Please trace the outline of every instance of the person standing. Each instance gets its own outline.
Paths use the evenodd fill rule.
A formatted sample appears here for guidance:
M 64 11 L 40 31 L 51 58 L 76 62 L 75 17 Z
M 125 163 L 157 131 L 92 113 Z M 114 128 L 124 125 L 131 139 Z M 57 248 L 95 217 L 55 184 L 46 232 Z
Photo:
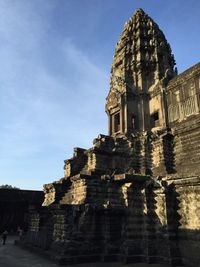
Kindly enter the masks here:
M 6 241 L 8 233 L 9 232 L 5 231 L 2 233 L 2 241 L 3 243 L 1 244 L 5 245 L 6 243 Z
M 24 230 L 20 228 L 19 227 L 18 233 L 19 231 L 19 237 L 21 241 L 22 239 L 24 234 Z

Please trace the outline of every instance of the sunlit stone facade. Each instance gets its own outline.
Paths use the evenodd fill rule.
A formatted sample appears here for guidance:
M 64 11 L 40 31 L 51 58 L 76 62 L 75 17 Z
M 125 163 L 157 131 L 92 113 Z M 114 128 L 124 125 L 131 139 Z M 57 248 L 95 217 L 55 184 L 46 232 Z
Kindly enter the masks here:
M 45 197 L 42 208 L 31 210 L 30 216 L 30 226 L 26 237 L 23 242 L 39 248 L 62 264 L 99 261 L 146 262 L 150 263 L 155 262 L 177 265 L 183 262 L 193 266 L 199 262 L 199 235 L 200 223 L 199 218 L 200 148 L 199 144 L 200 132 L 200 100 L 199 96 L 200 88 L 200 63 L 177 76 L 174 57 L 164 35 L 157 25 L 143 10 L 138 9 L 125 25 L 116 47 L 112 66 L 109 93 L 106 99 L 106 111 L 108 115 L 108 135 L 100 135 L 94 139 L 92 148 L 88 149 L 75 148 L 73 158 L 64 161 L 64 178 L 44 186 Z

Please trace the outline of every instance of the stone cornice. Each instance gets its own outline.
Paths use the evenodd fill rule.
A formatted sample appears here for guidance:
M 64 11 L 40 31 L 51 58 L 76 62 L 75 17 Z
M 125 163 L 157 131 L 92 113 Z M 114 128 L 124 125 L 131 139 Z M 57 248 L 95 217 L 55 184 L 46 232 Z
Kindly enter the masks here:
M 180 74 L 172 79 L 173 80 L 170 80 L 168 84 L 166 90 L 167 88 L 167 91 L 185 82 L 196 75 L 200 73 L 200 63 L 198 63 L 196 64 L 190 68 Z

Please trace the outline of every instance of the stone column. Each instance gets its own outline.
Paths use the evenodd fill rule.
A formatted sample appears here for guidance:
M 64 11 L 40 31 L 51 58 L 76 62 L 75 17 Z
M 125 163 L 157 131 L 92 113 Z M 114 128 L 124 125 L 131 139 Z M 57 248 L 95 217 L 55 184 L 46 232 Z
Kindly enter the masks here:
M 128 108 L 127 110 L 128 105 L 127 101 L 127 97 L 126 95 L 125 99 L 124 103 L 125 101 L 124 106 L 124 133 L 127 133 L 128 131 Z
M 145 261 L 144 238 L 144 232 L 145 210 L 145 201 L 144 190 L 141 188 L 136 184 L 132 184 L 127 193 L 128 208 L 127 211 L 125 225 L 125 239 L 124 243 L 125 259 L 126 263 L 137 262 Z
M 111 135 L 112 135 L 112 117 L 109 113 L 108 115 L 108 134 Z

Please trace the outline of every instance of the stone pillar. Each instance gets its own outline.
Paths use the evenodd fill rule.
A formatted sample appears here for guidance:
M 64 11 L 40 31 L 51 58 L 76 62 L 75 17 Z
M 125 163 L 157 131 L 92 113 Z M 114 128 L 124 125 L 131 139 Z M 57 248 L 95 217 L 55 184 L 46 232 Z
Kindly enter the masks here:
M 111 208 L 107 208 L 104 212 L 104 250 L 103 261 L 111 262 L 118 261 L 120 260 L 121 246 L 121 241 L 122 243 L 121 237 L 122 227 L 122 223 L 123 213 L 118 210 L 117 207 L 112 207 L 112 210 Z
M 128 208 L 127 211 L 125 225 L 125 240 L 123 246 L 124 251 L 125 255 L 125 259 L 126 263 L 137 262 L 145 261 L 144 246 L 144 233 L 145 211 L 145 201 L 144 190 L 141 188 L 136 184 L 132 184 L 127 193 Z
M 169 254 L 168 259 L 168 263 L 172 265 L 182 265 L 182 260 L 179 245 L 178 231 L 180 216 L 178 212 L 179 208 L 179 204 L 178 195 L 175 187 L 172 183 L 171 185 L 166 185 L 165 194 L 166 211 L 167 215 L 167 228 L 168 234 L 167 232 L 168 242 L 168 248 Z
M 111 135 L 112 135 L 112 117 L 109 113 L 108 115 L 108 134 Z
M 124 110 L 124 133 L 127 134 L 128 132 L 128 108 L 127 110 L 128 105 L 127 100 L 128 102 L 127 97 L 127 95 L 125 99 Z
M 149 185 L 145 190 L 146 201 L 147 211 L 145 237 L 146 235 L 146 261 L 149 263 L 168 263 L 167 258 L 168 260 L 168 239 L 166 238 L 167 230 L 167 214 L 165 202 L 165 191 L 161 188 L 156 189 L 153 185 Z
M 124 132 L 123 128 L 124 116 L 123 108 L 121 106 L 120 113 L 120 132 L 123 133 Z

